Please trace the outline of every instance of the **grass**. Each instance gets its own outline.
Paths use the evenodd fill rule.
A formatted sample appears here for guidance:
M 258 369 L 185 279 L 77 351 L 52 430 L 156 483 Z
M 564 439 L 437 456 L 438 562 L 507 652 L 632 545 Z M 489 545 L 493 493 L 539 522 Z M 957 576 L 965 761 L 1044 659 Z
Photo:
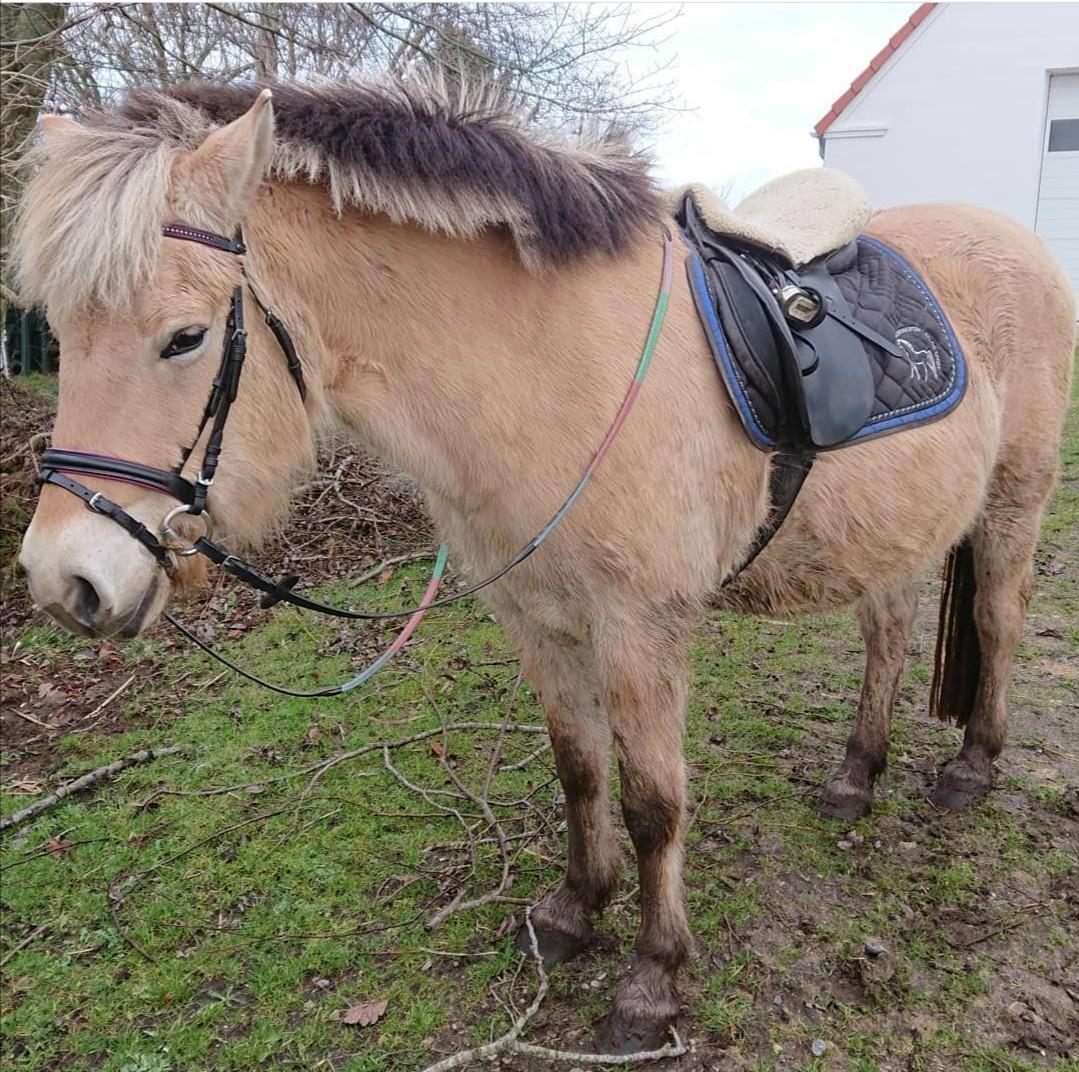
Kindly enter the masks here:
M 308 792 L 308 776 L 276 780 L 337 752 L 438 727 L 438 719 L 501 722 L 514 693 L 516 667 L 501 630 L 474 606 L 434 616 L 405 656 L 354 697 L 313 703 L 280 698 L 226 678 L 196 653 L 177 658 L 153 638 L 121 653 L 156 663 L 156 675 L 127 701 L 126 731 L 117 735 L 71 734 L 53 749 L 50 785 L 152 744 L 179 743 L 185 753 L 130 769 L 89 794 L 56 806 L 5 843 L 3 853 L 5 1069 L 131 1072 L 418 1069 L 446 1052 L 499 1034 L 533 991 L 503 924 L 514 905 L 493 904 L 453 917 L 433 934 L 422 926 L 432 902 L 446 902 L 467 859 L 457 821 L 416 797 L 387 773 L 377 752 L 335 766 Z M 1079 614 L 1079 409 L 1072 407 L 1064 452 L 1065 477 L 1048 516 L 1038 562 L 1066 561 L 1066 572 L 1041 575 L 1014 688 L 1017 723 L 997 794 L 968 816 L 938 818 L 923 801 L 924 783 L 957 746 L 958 733 L 923 718 L 929 620 L 925 620 L 900 694 L 890 768 L 873 814 L 848 833 L 816 818 L 814 789 L 840 757 L 861 675 L 861 646 L 849 615 L 829 615 L 792 623 L 715 616 L 695 648 L 687 750 L 695 818 L 687 840 L 687 898 L 700 953 L 687 974 L 687 1021 L 703 1069 L 997 1072 L 1077 1067 L 1006 1010 L 1016 1000 L 1037 1004 L 1029 977 L 1062 978 L 1077 950 L 1063 889 L 1076 878 L 1074 791 L 1052 772 L 1043 714 L 1064 712 L 1066 683 L 1049 665 L 1074 665 Z M 620 897 L 605 916 L 606 947 L 557 973 L 533 1038 L 550 1044 L 585 1045 L 631 948 L 636 912 L 629 873 Z M 275 680 L 313 686 L 348 674 L 356 656 L 353 642 L 285 610 L 232 644 L 242 661 Z M 537 810 L 558 820 L 558 791 L 546 756 L 495 777 L 491 796 L 509 803 L 530 795 Z M 554 832 L 538 838 L 516 861 L 512 897 L 532 899 L 560 877 L 561 839 Z M 481 784 L 497 732 L 455 732 L 447 741 L 454 769 L 467 784 Z M 22 636 L 23 651 L 92 660 L 95 648 L 38 623 Z M 448 784 L 429 742 L 394 751 L 402 775 L 428 787 Z M 417 598 L 425 580 L 418 566 L 359 593 L 383 607 Z M 386 1016 L 369 1028 L 350 1027 L 335 1018 L 353 1002 L 387 1000 Z M 497 854 L 483 846 L 469 894 L 491 889 L 497 879 Z M 537 811 L 507 803 L 498 809 L 510 834 L 537 824 Z M 534 695 L 522 685 L 513 704 L 516 724 L 542 721 Z M 510 732 L 504 761 L 525 758 L 540 738 Z M 6 815 L 29 799 L 9 788 L 0 802 Z M 876 962 L 862 952 L 870 936 L 889 950 Z M 1063 632 L 1063 644 L 1035 637 L 1043 624 Z M 235 792 L 198 796 L 207 787 L 234 784 Z

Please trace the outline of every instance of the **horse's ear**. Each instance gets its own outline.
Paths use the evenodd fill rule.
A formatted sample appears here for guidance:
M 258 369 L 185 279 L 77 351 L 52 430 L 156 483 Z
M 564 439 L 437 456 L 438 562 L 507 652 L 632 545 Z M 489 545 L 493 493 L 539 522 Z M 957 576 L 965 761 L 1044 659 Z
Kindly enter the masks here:
M 80 130 L 80 125 L 75 121 L 67 117 L 56 115 L 43 115 L 39 121 L 40 128 L 47 155 L 60 154 L 64 142 L 67 136 Z
M 213 222 L 222 229 L 230 229 L 244 220 L 253 203 L 255 194 L 270 161 L 273 142 L 273 113 L 270 89 L 263 89 L 250 109 L 236 120 L 210 134 L 199 147 L 181 160 L 179 164 L 186 196 L 213 217 Z

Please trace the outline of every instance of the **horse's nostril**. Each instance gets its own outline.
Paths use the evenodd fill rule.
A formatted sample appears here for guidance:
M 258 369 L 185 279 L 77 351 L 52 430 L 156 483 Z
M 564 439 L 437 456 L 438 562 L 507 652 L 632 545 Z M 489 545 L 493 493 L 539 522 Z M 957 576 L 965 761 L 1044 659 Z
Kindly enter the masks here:
M 73 611 L 76 618 L 86 626 L 92 625 L 97 615 L 101 605 L 100 596 L 92 583 L 83 577 L 76 575 L 73 579 L 74 583 L 74 590 Z

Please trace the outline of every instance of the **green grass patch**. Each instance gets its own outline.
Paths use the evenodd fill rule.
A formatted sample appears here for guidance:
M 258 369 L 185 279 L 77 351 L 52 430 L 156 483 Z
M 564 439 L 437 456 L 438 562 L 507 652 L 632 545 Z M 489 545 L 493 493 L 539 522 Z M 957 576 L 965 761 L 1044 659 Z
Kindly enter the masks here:
M 402 778 L 435 791 L 425 802 L 388 771 L 378 750 L 335 765 L 318 778 L 299 772 L 332 755 L 461 721 L 501 723 L 511 706 L 515 726 L 543 721 L 500 628 L 472 605 L 433 616 L 403 656 L 357 695 L 312 703 L 273 696 L 218 672 L 198 653 L 178 658 L 152 637 L 122 653 L 155 664 L 156 676 L 133 700 L 122 734 L 70 734 L 54 747 L 50 785 L 150 745 L 178 743 L 184 752 L 130 769 L 86 795 L 54 807 L 4 844 L 2 896 L 6 931 L 2 1017 L 7 1069 L 121 1072 L 246 1072 L 258 1068 L 375 1072 L 421 1068 L 439 1053 L 498 1035 L 533 992 L 504 922 L 520 905 L 488 903 L 428 932 L 424 921 L 454 897 L 491 891 L 499 879 L 499 856 L 490 842 L 478 846 L 474 870 L 452 805 L 480 838 L 490 834 L 476 808 L 436 794 L 453 786 L 440 764 L 438 736 L 390 753 Z M 917 653 L 901 687 L 891 758 L 874 815 L 848 831 L 818 820 L 812 805 L 817 786 L 841 755 L 860 681 L 862 648 L 849 614 L 785 623 L 715 615 L 696 644 L 687 740 L 694 820 L 687 841 L 687 898 L 700 952 L 687 974 L 688 1030 L 704 1053 L 736 1069 L 940 1069 L 1022 1072 L 1066 1060 L 972 1034 L 987 1015 L 1012 1040 L 1023 1028 L 1007 1018 L 1012 972 L 1063 963 L 1076 947 L 1058 892 L 1075 877 L 1072 796 L 1035 772 L 1047 759 L 1009 765 L 999 793 L 970 815 L 942 819 L 923 800 L 934 767 L 957 748 L 958 732 L 922 719 L 928 654 Z M 294 687 L 314 687 L 348 675 L 390 634 L 317 625 L 283 610 L 229 645 L 243 665 Z M 532 900 L 560 877 L 562 858 L 559 794 L 548 755 L 495 775 L 491 795 L 514 847 L 512 898 Z M 606 950 L 556 973 L 537 1038 L 585 1045 L 631 949 L 637 909 L 630 876 L 605 918 Z M 1068 572 L 1041 576 L 1031 614 L 1076 641 L 1079 520 L 1079 421 L 1073 406 L 1064 453 L 1065 475 L 1047 520 L 1040 558 L 1069 562 Z M 445 743 L 453 771 L 466 785 L 482 786 L 499 732 L 455 731 Z M 325 586 L 324 595 L 388 606 L 416 600 L 426 579 L 418 566 L 377 587 Z M 1012 699 L 1020 706 L 1059 708 L 1063 684 L 1035 673 L 1047 655 L 1028 631 L 1025 667 Z M 92 660 L 94 645 L 36 623 L 21 636 L 21 651 Z M 511 767 L 533 752 L 543 738 L 510 730 L 501 744 L 501 765 Z M 383 1000 L 386 1016 L 364 1029 L 338 1019 L 353 1002 Z M 26 794 L 7 791 L 0 802 L 5 816 L 28 802 Z M 888 948 L 878 967 L 863 950 L 870 937 Z M 817 1037 L 829 1044 L 823 1059 L 810 1053 Z M 1028 719 L 1013 746 L 1036 732 Z

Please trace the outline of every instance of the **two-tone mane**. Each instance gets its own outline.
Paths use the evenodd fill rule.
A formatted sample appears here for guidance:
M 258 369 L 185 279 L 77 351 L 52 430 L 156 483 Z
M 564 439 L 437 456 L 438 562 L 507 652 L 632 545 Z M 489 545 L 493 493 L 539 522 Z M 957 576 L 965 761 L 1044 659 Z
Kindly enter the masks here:
M 528 126 L 505 97 L 488 85 L 466 91 L 436 75 L 410 82 L 329 83 L 321 85 L 274 84 L 275 139 L 269 179 L 323 185 L 338 213 L 350 206 L 463 239 L 490 227 L 504 228 L 529 270 L 542 270 L 595 253 L 617 254 L 661 215 L 645 158 L 611 130 L 574 142 Z M 46 160 L 39 149 L 30 155 L 34 172 L 20 219 L 16 256 L 21 289 L 27 299 L 54 308 L 71 308 L 90 301 L 119 305 L 144 283 L 157 256 L 173 164 L 215 130 L 246 112 L 262 86 L 197 84 L 164 90 L 134 90 L 113 109 L 80 115 L 80 132 L 63 158 Z

